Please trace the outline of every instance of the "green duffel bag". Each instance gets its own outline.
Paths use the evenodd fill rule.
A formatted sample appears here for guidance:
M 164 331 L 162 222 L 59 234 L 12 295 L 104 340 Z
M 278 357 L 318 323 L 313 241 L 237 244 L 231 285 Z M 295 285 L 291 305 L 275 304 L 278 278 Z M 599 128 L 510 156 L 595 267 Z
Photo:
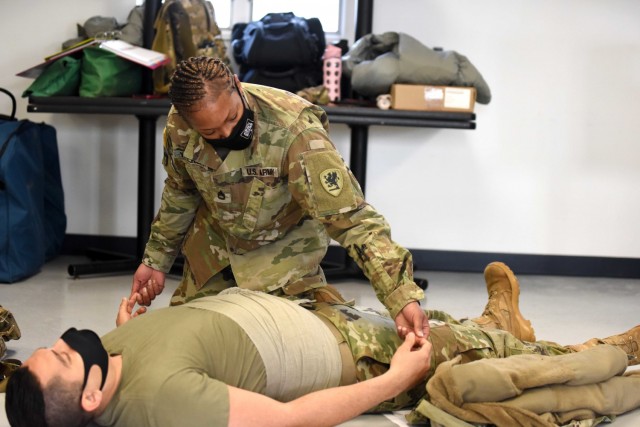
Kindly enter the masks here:
M 80 77 L 81 61 L 70 56 L 66 56 L 55 61 L 48 66 L 23 93 L 21 97 L 27 97 L 32 96 L 36 97 L 57 96 L 77 96 L 80 84 Z
M 80 85 L 79 93 L 81 97 L 101 97 L 130 96 L 141 92 L 142 80 L 142 67 L 139 65 L 124 59 L 111 52 L 101 48 L 92 46 L 84 49 L 82 61 Z

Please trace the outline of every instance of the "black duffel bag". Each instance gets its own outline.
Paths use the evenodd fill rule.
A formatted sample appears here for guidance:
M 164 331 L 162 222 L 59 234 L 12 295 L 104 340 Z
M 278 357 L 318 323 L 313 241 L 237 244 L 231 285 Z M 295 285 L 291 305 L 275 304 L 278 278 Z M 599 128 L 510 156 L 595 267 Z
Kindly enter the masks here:
M 305 67 L 320 64 L 326 45 L 325 36 L 319 19 L 315 18 L 307 19 L 295 16 L 292 12 L 285 13 L 269 13 L 259 20 L 248 23 L 236 23 L 232 30 L 232 48 L 234 58 L 237 64 L 249 68 L 288 69 L 295 67 Z
M 302 89 L 319 85 L 322 79 L 322 72 L 321 68 L 315 67 L 295 67 L 288 69 L 279 71 L 266 69 L 247 69 L 243 74 L 239 76 L 243 82 L 252 83 L 274 87 L 292 92 L 297 92 Z

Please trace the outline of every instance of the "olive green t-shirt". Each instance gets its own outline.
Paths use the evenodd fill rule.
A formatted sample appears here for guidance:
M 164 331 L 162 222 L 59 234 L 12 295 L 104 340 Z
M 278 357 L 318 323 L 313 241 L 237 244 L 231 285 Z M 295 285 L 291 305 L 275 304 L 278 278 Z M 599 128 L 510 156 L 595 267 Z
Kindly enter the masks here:
M 95 420 L 96 424 L 132 427 L 157 426 L 228 426 L 229 407 L 228 384 L 260 393 L 264 391 L 266 384 L 266 376 L 263 362 L 255 346 L 240 327 L 226 316 L 212 311 L 182 306 L 154 310 L 112 331 L 101 339 L 109 354 L 122 354 L 122 380 L 114 397 L 102 415 Z

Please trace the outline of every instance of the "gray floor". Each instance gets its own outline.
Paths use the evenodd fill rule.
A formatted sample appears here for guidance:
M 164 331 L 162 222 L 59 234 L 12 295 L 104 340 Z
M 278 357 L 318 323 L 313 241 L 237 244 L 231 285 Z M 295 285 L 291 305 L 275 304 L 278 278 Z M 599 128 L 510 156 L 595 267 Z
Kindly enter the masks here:
M 9 285 L 0 284 L 0 304 L 10 309 L 14 314 L 24 335 L 20 340 L 8 342 L 8 357 L 26 359 L 36 348 L 53 343 L 65 329 L 72 326 L 93 329 L 101 335 L 115 326 L 115 315 L 121 296 L 128 296 L 131 278 L 128 274 L 76 279 L 69 277 L 66 272 L 67 264 L 79 259 L 61 256 L 47 265 L 39 274 L 25 281 Z M 532 321 L 538 338 L 566 344 L 581 342 L 593 337 L 604 337 L 624 331 L 640 322 L 640 280 L 536 276 L 519 276 L 521 287 L 521 309 L 524 315 Z M 428 278 L 430 283 L 427 293 L 427 306 L 450 312 L 455 317 L 475 316 L 481 313 L 487 299 L 482 273 L 417 272 L 415 276 Z M 358 305 L 381 307 L 368 283 L 363 281 L 335 283 L 346 297 L 355 299 Z M 364 416 L 343 425 L 350 427 L 403 425 L 382 416 Z M 640 426 L 640 409 L 618 418 L 616 427 Z M 177 285 L 177 277 L 167 279 L 167 290 L 155 302 L 153 307 L 166 306 L 172 289 Z M 0 427 L 8 426 L 5 413 L 0 411 Z M 3 406 L 4 395 L 0 393 L 0 402 Z

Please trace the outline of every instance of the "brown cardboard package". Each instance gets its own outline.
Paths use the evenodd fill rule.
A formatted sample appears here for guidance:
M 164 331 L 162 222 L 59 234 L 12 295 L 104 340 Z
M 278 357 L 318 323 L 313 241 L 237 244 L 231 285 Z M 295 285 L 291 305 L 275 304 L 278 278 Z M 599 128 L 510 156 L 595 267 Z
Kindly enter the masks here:
M 394 84 L 391 88 L 391 108 L 401 110 L 436 111 L 467 112 L 473 112 L 476 98 L 476 90 L 472 87 L 458 87 L 402 84 Z

